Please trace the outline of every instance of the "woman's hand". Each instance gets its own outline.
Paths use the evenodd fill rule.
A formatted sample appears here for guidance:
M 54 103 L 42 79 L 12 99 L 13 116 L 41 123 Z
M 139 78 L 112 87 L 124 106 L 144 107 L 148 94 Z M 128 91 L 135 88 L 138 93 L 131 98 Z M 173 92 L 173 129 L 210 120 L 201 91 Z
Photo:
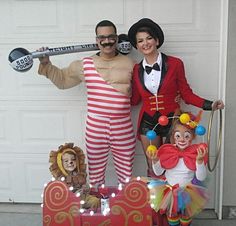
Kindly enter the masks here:
M 175 98 L 175 102 L 179 104 L 181 103 L 181 95 L 179 91 L 178 90 L 177 95 Z
M 222 100 L 217 100 L 213 102 L 212 105 L 212 110 L 215 110 L 213 111 L 220 109 L 224 109 L 224 104 Z

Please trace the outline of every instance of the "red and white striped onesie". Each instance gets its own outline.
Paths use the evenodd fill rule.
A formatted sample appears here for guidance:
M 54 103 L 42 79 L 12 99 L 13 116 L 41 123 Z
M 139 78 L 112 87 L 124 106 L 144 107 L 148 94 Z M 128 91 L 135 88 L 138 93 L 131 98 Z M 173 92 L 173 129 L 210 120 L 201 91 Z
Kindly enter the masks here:
M 88 162 L 90 185 L 100 185 L 105 183 L 105 173 L 109 151 L 112 152 L 115 168 L 118 178 L 119 183 L 124 183 L 127 178 L 131 179 L 135 148 L 135 137 L 132 124 L 130 112 L 130 98 L 119 92 L 105 81 L 98 73 L 95 68 L 92 58 L 84 58 L 83 63 L 84 73 L 87 90 L 87 103 L 88 109 L 86 124 L 86 147 Z

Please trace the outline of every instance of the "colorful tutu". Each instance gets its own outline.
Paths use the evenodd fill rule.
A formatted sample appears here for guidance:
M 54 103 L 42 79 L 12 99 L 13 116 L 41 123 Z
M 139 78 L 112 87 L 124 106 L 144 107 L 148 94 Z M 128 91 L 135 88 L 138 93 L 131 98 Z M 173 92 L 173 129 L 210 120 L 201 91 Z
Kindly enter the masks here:
M 150 200 L 152 207 L 155 211 L 160 211 L 161 213 L 165 213 L 169 216 L 174 216 L 178 214 L 190 218 L 199 213 L 205 206 L 209 198 L 208 190 L 203 186 L 197 183 L 190 183 L 183 187 L 182 188 L 177 185 L 171 186 L 165 181 L 161 180 L 157 180 L 155 181 L 151 181 L 148 186 L 150 190 Z

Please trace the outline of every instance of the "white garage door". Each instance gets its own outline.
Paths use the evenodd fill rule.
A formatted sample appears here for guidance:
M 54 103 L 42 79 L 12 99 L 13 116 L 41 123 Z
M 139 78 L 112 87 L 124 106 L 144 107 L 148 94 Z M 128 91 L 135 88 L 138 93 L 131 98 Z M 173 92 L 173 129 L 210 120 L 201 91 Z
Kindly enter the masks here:
M 9 66 L 7 58 L 10 51 L 17 47 L 24 47 L 30 51 L 34 51 L 41 46 L 55 47 L 85 43 L 94 43 L 94 30 L 96 23 L 103 19 L 109 19 L 117 25 L 119 33 L 125 33 L 131 24 L 143 17 L 150 17 L 161 25 L 165 33 L 165 42 L 162 48 L 163 52 L 180 57 L 184 60 L 188 79 L 194 91 L 209 99 L 216 99 L 219 95 L 219 82 L 220 78 L 219 67 L 220 56 L 219 52 L 220 48 L 221 0 L 136 0 L 124 0 L 120 1 L 114 0 L 96 0 L 90 1 L 78 0 L 1 0 L 0 5 L 1 20 L 0 27 L 0 152 L 0 202 L 41 202 L 41 195 L 44 183 L 50 179 L 48 156 L 49 152 L 65 142 L 72 142 L 84 149 L 84 137 L 86 106 L 86 91 L 83 84 L 70 90 L 59 90 L 46 79 L 37 75 L 38 60 L 35 60 L 33 68 L 25 73 L 16 72 Z M 51 57 L 53 63 L 61 67 L 66 65 L 73 60 L 91 53 L 75 53 L 71 54 Z M 135 175 L 145 175 L 144 159 L 139 143 L 135 161 Z M 108 183 L 112 184 L 115 180 L 113 165 L 109 164 L 107 172 L 109 176 Z M 209 187 L 215 192 L 215 173 L 209 176 Z M 214 193 L 208 207 L 213 208 L 215 204 Z M 137 117 L 137 108 L 133 108 L 134 123 Z M 206 124 L 209 113 L 204 113 L 204 121 Z

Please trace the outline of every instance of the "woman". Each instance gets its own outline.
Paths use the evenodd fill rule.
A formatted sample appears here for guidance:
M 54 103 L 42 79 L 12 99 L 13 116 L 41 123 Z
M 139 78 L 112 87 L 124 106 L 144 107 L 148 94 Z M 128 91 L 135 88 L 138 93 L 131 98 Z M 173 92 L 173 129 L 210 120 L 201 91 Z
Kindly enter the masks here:
M 128 36 L 133 47 L 143 54 L 143 59 L 140 63 L 135 65 L 134 69 L 131 104 L 135 105 L 142 101 L 142 106 L 139 114 L 138 125 L 138 134 L 142 144 L 143 150 L 145 154 L 148 167 L 148 176 L 154 176 L 151 162 L 146 155 L 146 150 L 150 142 L 146 135 L 147 131 L 151 130 L 156 124 L 160 116 L 163 115 L 170 117 L 177 113 L 179 108 L 179 104 L 176 100 L 179 94 L 186 104 L 191 104 L 205 110 L 210 110 L 223 109 L 224 107 L 222 100 L 210 101 L 200 97 L 198 95 L 194 94 L 187 81 L 185 76 L 184 65 L 181 59 L 172 56 L 168 56 L 158 50 L 162 45 L 164 41 L 164 35 L 160 26 L 150 19 L 146 18 L 143 18 L 131 26 L 128 32 Z M 157 137 L 151 143 L 158 147 L 163 143 L 163 138 L 167 137 L 171 125 L 171 121 L 170 119 L 168 126 L 157 126 L 155 130 Z

